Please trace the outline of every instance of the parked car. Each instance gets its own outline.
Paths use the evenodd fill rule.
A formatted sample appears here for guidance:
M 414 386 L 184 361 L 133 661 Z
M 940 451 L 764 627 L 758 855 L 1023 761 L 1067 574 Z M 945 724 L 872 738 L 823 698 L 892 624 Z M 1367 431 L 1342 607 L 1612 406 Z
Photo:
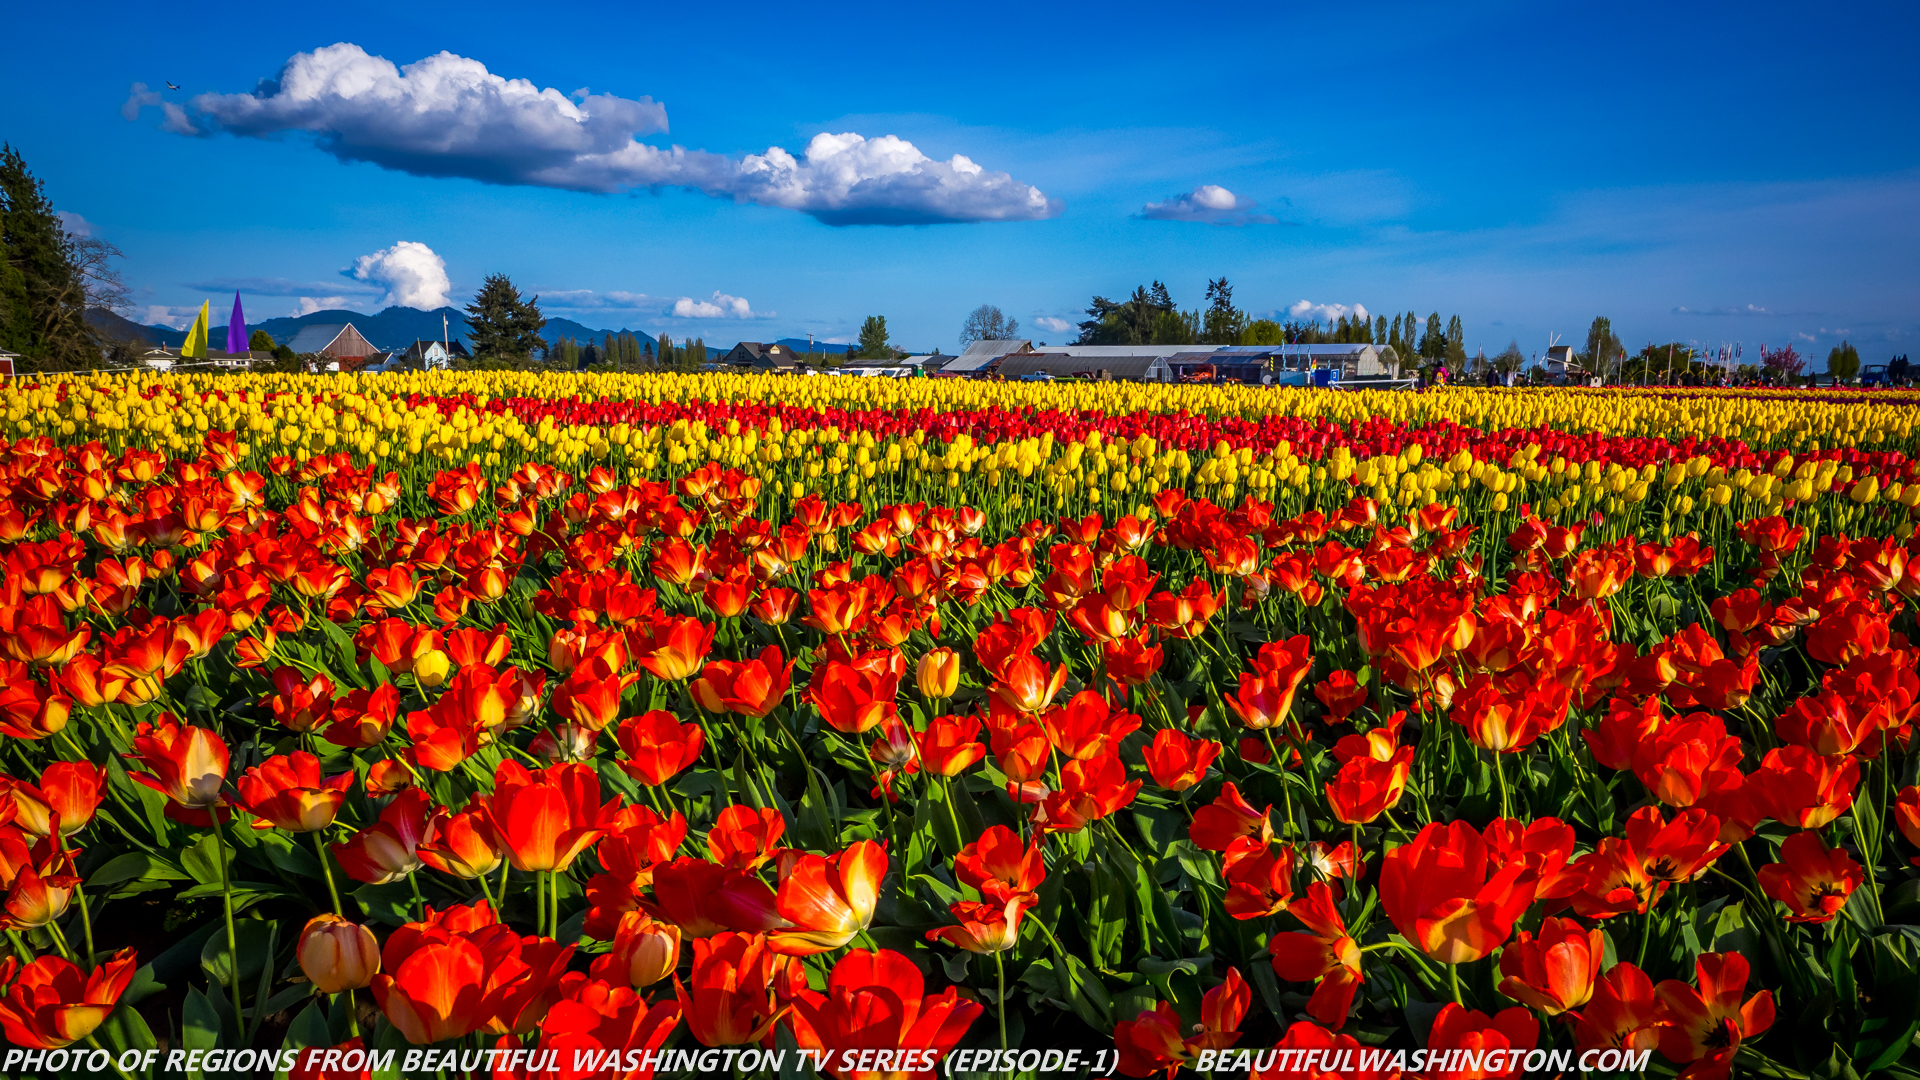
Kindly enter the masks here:
M 1056 381 L 1054 376 L 1045 371 L 1035 371 L 1019 377 L 1021 381 L 1040 382 L 1052 382 Z
M 1859 375 L 1860 385 L 1866 387 L 1886 385 L 1888 367 L 1884 364 L 1874 364 L 1863 367 Z

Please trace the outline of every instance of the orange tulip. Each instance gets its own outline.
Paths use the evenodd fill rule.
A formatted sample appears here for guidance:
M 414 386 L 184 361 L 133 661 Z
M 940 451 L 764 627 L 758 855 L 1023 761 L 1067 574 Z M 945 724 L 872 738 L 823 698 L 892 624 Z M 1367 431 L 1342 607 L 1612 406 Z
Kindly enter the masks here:
M 784 661 L 778 646 L 769 645 L 754 659 L 740 662 L 728 661 L 710 661 L 692 687 L 693 697 L 706 711 L 716 713 L 729 712 L 754 718 L 763 718 L 784 698 L 790 685 L 792 663 Z
M 1196 739 L 1175 729 L 1167 728 L 1159 731 L 1144 752 L 1148 769 L 1156 784 L 1171 791 L 1182 792 L 1201 782 L 1222 748 L 1216 741 Z
M 581 763 L 553 765 L 534 773 L 509 759 L 496 767 L 494 792 L 485 801 L 488 823 L 514 868 L 524 871 L 565 871 L 576 857 L 601 837 L 617 805 L 600 803 L 600 782 L 592 767 Z
M 704 748 L 704 731 L 697 723 L 681 723 L 672 714 L 662 710 L 652 710 L 640 716 L 623 721 L 616 731 L 618 744 L 627 758 L 618 763 L 621 768 L 643 784 L 654 787 L 663 785 L 674 776 L 697 762 Z
M 504 856 L 492 831 L 483 798 L 477 794 L 471 797 L 466 808 L 456 814 L 442 807 L 435 810 L 425 832 L 432 838 L 418 844 L 414 852 L 422 863 L 437 870 L 465 880 L 482 877 L 498 867 Z
M 317 832 L 331 825 L 355 780 L 351 770 L 322 781 L 318 758 L 303 750 L 292 754 L 275 756 L 250 769 L 237 781 L 238 805 L 255 816 L 254 829 L 280 828 L 291 832 Z
M 606 980 L 613 985 L 644 989 L 672 975 L 678 963 L 681 947 L 681 929 L 669 923 L 656 922 L 643 913 L 636 911 L 622 917 L 611 951 L 593 963 L 592 977 Z
M 44 956 L 23 965 L 12 955 L 0 961 L 0 1031 L 13 1046 L 45 1050 L 61 1049 L 88 1037 L 108 1018 L 139 966 L 131 947 L 116 952 L 107 962 L 89 973 L 69 960 L 56 956 Z
M 225 809 L 221 793 L 229 761 L 229 750 L 219 735 L 208 729 L 180 724 L 173 714 L 162 712 L 155 723 L 138 724 L 130 753 L 147 771 L 130 773 L 132 779 L 167 796 L 171 801 L 167 809 L 168 816 L 192 825 L 211 826 L 211 814 Z
M 1501 953 L 1499 993 L 1537 1009 L 1545 1016 L 1556 1016 L 1585 1005 L 1592 997 L 1603 959 L 1604 946 L 1603 935 L 1599 929 L 1588 930 L 1572 919 L 1549 918 L 1544 921 L 1537 937 L 1522 931 Z
M 47 766 L 40 776 L 38 785 L 14 780 L 9 786 L 14 808 L 13 820 L 23 830 L 35 836 L 49 835 L 56 814 L 63 836 L 75 833 L 88 826 L 106 795 L 107 772 L 104 767 L 85 762 L 57 761 Z
M 785 955 L 808 956 L 842 947 L 870 925 L 881 882 L 889 865 L 885 848 L 876 841 L 860 841 L 833 856 L 801 855 L 785 874 L 776 899 L 779 914 L 793 924 L 792 928 L 774 930 L 768 937 L 768 948 Z
M 296 948 L 296 956 L 302 972 L 319 992 L 333 994 L 369 986 L 380 966 L 380 954 L 375 937 L 365 926 L 351 922 L 335 914 L 323 913 L 310 920 L 302 930 Z
M 1845 905 L 1848 897 L 1865 879 L 1864 869 L 1842 848 L 1829 848 L 1817 832 L 1801 832 L 1788 837 L 1781 847 L 1781 861 L 1760 868 L 1758 878 L 1764 892 L 1788 906 L 1788 922 L 1824 923 L 1831 920 Z
M 1330 1028 L 1338 1029 L 1347 1018 L 1353 997 L 1363 979 L 1360 948 L 1347 933 L 1328 884 L 1316 881 L 1309 885 L 1305 895 L 1286 909 L 1307 927 L 1306 933 L 1282 933 L 1273 935 L 1269 945 L 1274 971 L 1281 979 L 1292 982 L 1319 981 L 1307 1007 L 1307 1013 Z
M 1382 908 L 1405 937 L 1437 962 L 1457 965 L 1482 958 L 1507 939 L 1518 916 L 1533 902 L 1536 885 L 1535 871 L 1518 859 L 1499 867 L 1493 865 L 1484 837 L 1463 821 L 1447 824 L 1431 823 L 1410 842 L 1386 853 L 1379 886 Z
M 1398 748 L 1389 760 L 1382 761 L 1370 756 L 1357 756 L 1348 760 L 1324 787 L 1333 816 L 1344 824 L 1365 824 L 1373 821 L 1396 805 L 1403 794 L 1412 769 L 1415 749 L 1409 746 Z
M 420 788 L 409 788 L 393 798 L 382 812 L 378 821 L 361 829 L 345 842 L 332 845 L 330 849 L 343 870 L 356 880 L 371 884 L 382 884 L 402 879 L 416 871 L 422 864 L 417 849 L 426 836 L 431 798 Z
M 725 933 L 693 941 L 691 970 L 686 986 L 675 985 L 690 1035 L 708 1048 L 757 1043 L 769 1033 L 779 1013 L 772 988 L 776 959 L 764 937 L 758 934 Z

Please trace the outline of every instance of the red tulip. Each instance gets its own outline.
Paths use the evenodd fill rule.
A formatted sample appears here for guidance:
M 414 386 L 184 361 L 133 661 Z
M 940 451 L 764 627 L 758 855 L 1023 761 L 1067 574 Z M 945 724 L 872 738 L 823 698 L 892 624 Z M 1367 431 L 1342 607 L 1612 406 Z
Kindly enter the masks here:
M 1028 846 L 1011 829 L 995 824 L 987 828 L 977 840 L 965 846 L 954 860 L 955 874 L 961 882 L 977 890 L 987 899 L 1002 903 L 1016 899 L 1033 899 L 1040 884 L 1045 878 L 1044 862 L 1038 841 Z
M 704 747 L 704 732 L 697 723 L 680 723 L 672 714 L 662 710 L 653 710 L 622 722 L 617 729 L 617 740 L 627 759 L 619 762 L 621 768 L 643 784 L 655 787 L 663 785 L 675 775 L 697 762 Z
M 1157 732 L 1144 753 L 1149 773 L 1159 786 L 1175 792 L 1185 791 L 1201 782 L 1221 749 L 1218 742 L 1196 739 L 1176 729 L 1166 728 Z
M 323 735 L 329 743 L 353 749 L 364 749 L 378 745 L 385 739 L 397 716 L 399 697 L 397 688 L 392 683 L 383 683 L 372 689 L 356 689 L 334 700 Z
M 676 990 L 690 1034 L 704 1046 L 715 1047 L 739 1045 L 760 1041 L 770 1031 L 778 1015 L 772 987 L 776 957 L 760 934 L 723 933 L 693 941 L 691 970 L 685 987 L 676 980 Z
M 1395 806 L 1403 795 L 1412 767 L 1415 750 L 1411 746 L 1398 748 L 1390 759 L 1382 761 L 1370 756 L 1351 757 L 1324 787 L 1333 816 L 1343 824 L 1369 824 Z M 1365 736 L 1346 736 L 1345 740 Z
M 700 859 L 682 858 L 661 863 L 652 869 L 653 898 L 646 908 L 652 916 L 680 926 L 685 937 L 704 938 L 732 930 L 758 934 L 787 924 L 777 907 L 775 893 L 757 877 Z
M 616 806 L 600 802 L 600 781 L 591 766 L 580 764 L 553 765 L 534 773 L 508 759 L 496 768 L 494 793 L 486 799 L 488 822 L 514 868 L 524 871 L 566 871 L 578 855 L 600 838 Z
M 160 713 L 156 724 L 138 724 L 130 755 L 148 771 L 131 773 L 132 779 L 167 796 L 171 801 L 167 815 L 191 825 L 211 826 L 211 813 L 225 810 L 221 791 L 229 761 L 228 747 L 219 735 L 208 729 L 180 724 L 171 713 Z
M 754 718 L 765 717 L 784 697 L 789 689 L 792 662 L 784 662 L 779 647 L 768 645 L 755 659 L 742 662 L 714 661 L 708 663 L 701 676 L 692 686 L 693 695 L 703 709 L 714 713 L 729 712 Z
M 1054 747 L 1067 757 L 1076 760 L 1089 760 L 1117 751 L 1121 741 L 1140 727 L 1140 717 L 1126 713 L 1115 713 L 1102 696 L 1090 691 L 1080 691 L 1064 706 L 1048 710 L 1040 719 Z
M 1018 896 L 1003 903 L 993 902 L 957 901 L 949 905 L 950 912 L 957 921 L 957 925 L 942 926 L 926 932 L 925 936 L 928 941 L 943 941 L 969 952 L 982 954 L 1002 952 L 1012 948 L 1019 942 L 1021 916 L 1030 903 Z
M 1651 1050 L 1657 1047 L 1662 1024 L 1659 1017 L 1660 1007 L 1651 980 L 1634 963 L 1620 962 L 1610 969 L 1593 984 L 1591 1000 L 1581 1012 L 1568 1014 L 1573 1022 L 1577 1048 L 1581 1050 Z
M 1603 959 L 1604 944 L 1601 930 L 1585 930 L 1575 920 L 1549 918 L 1544 921 L 1537 938 L 1523 930 L 1501 953 L 1500 964 L 1501 980 L 1497 989 L 1504 995 L 1539 1010 L 1545 1016 L 1556 1016 L 1585 1005 L 1592 995 Z
M 1061 788 L 1047 795 L 1042 805 L 1035 810 L 1036 820 L 1046 831 L 1075 831 L 1095 821 L 1106 817 L 1131 803 L 1144 782 L 1126 780 L 1126 768 L 1115 753 L 1088 761 L 1070 760 L 1060 768 Z
M 595 657 L 576 667 L 553 691 L 549 703 L 555 714 L 594 732 L 602 730 L 619 717 L 622 693 L 638 678 L 637 674 L 617 674 L 611 670 L 605 660 Z
M 1330 718 L 1337 721 L 1344 720 L 1367 702 L 1369 694 L 1368 687 L 1357 682 L 1352 672 L 1344 670 L 1336 670 L 1314 687 L 1315 695 L 1327 709 Z
M 1248 838 L 1243 838 L 1230 847 L 1223 857 L 1225 886 L 1224 909 L 1236 920 L 1249 920 L 1279 913 L 1287 909 L 1293 899 L 1292 886 L 1295 864 L 1294 849 L 1290 846 L 1281 847 L 1277 853 L 1269 845 L 1263 846 Z
M 1532 1051 L 1539 1040 L 1539 1024 L 1525 1008 L 1514 1007 L 1503 1010 L 1491 1017 L 1477 1011 L 1468 1010 L 1453 1002 L 1446 1002 L 1434 1019 L 1427 1043 L 1429 1059 L 1458 1062 L 1451 1070 L 1429 1069 L 1424 1075 L 1431 1080 L 1481 1080 L 1485 1078 L 1510 1075 L 1508 1068 L 1493 1063 L 1508 1061 L 1507 1050 Z M 1442 1058 L 1443 1051 L 1467 1051 L 1447 1058 Z M 1479 1068 L 1472 1066 L 1477 1059 Z
M 1264 846 L 1273 839 L 1273 831 L 1269 817 L 1269 808 L 1256 809 L 1244 800 L 1235 784 L 1227 781 L 1214 801 L 1194 811 L 1189 830 L 1190 841 L 1204 850 L 1225 852 L 1235 839 L 1250 837 L 1258 844 Z
M 1661 982 L 1655 990 L 1660 1002 L 1659 1016 L 1666 1024 L 1659 1029 L 1658 1043 L 1661 1054 L 1676 1063 L 1692 1063 L 1686 1071 L 1689 1080 L 1719 1080 L 1730 1075 L 1733 1058 L 1744 1040 L 1755 1038 L 1772 1026 L 1775 1013 L 1772 992 L 1765 989 L 1742 1002 L 1749 971 L 1748 960 L 1741 954 L 1702 953 L 1696 960 L 1697 988 L 1671 979 Z
M 395 948 L 402 935 L 397 932 L 390 938 L 382 956 L 382 971 L 372 977 L 371 988 L 376 1003 L 396 1029 L 411 1043 L 421 1045 L 464 1036 L 482 1027 L 489 1018 L 485 998 L 486 961 L 480 949 L 463 935 L 452 935 Z
M 783 955 L 808 956 L 843 947 L 870 924 L 889 861 L 884 847 L 875 841 L 860 841 L 831 857 L 804 853 L 784 873 L 777 896 L 777 910 L 793 927 L 773 930 L 768 939 L 768 947 Z
M 781 811 L 769 808 L 759 809 L 737 804 L 722 810 L 707 837 L 708 854 L 714 863 L 733 869 L 748 872 L 757 870 L 781 851 L 778 845 L 787 827 Z
M 482 877 L 498 867 L 504 856 L 490 823 L 483 797 L 477 794 L 471 797 L 466 808 L 456 814 L 443 807 L 435 809 L 425 832 L 432 839 L 418 843 L 415 852 L 420 861 L 436 870 L 467 880 Z
M 280 828 L 291 832 L 317 832 L 331 825 L 355 780 L 351 770 L 322 781 L 318 758 L 303 750 L 292 754 L 275 756 L 250 769 L 237 781 L 238 805 L 255 816 L 254 829 Z
M 1865 880 L 1864 869 L 1841 848 L 1829 848 L 1817 832 L 1801 832 L 1788 837 L 1781 847 L 1781 861 L 1760 868 L 1758 878 L 1763 891 L 1789 908 L 1788 922 L 1829 922 L 1844 906 L 1850 893 Z
M 896 715 L 895 699 L 900 677 L 883 665 L 857 662 L 829 661 L 816 674 L 806 696 L 817 706 L 823 720 L 838 731 L 858 735 L 873 729 Z
M 1348 934 L 1328 885 L 1317 881 L 1310 884 L 1304 896 L 1286 909 L 1307 927 L 1306 933 L 1275 933 L 1268 943 L 1276 976 L 1290 982 L 1319 982 L 1305 1010 L 1321 1023 L 1336 1030 L 1344 1024 L 1359 984 L 1363 981 L 1360 948 Z
M 361 829 L 345 842 L 331 845 L 331 851 L 343 870 L 356 880 L 371 884 L 382 884 L 402 879 L 419 869 L 422 861 L 416 850 L 427 834 L 430 797 L 420 788 L 409 788 L 393 798 L 382 812 L 378 821 Z
M 1458 821 L 1449 825 L 1429 824 L 1409 843 L 1388 852 L 1383 861 L 1380 892 L 1382 906 L 1397 928 L 1417 947 L 1440 963 L 1457 964 L 1480 959 L 1507 939 L 1518 916 L 1533 902 L 1537 882 L 1534 871 L 1523 862 L 1511 861 L 1500 867 L 1493 866 L 1485 839 L 1468 824 Z
M 611 951 L 593 962 L 592 975 L 615 985 L 643 989 L 669 977 L 677 967 L 681 946 L 681 930 L 678 926 L 654 921 L 636 910 L 622 917 Z
M 107 962 L 88 973 L 73 962 L 57 956 L 43 956 L 23 965 L 11 955 L 0 962 L 0 1031 L 13 1046 L 45 1050 L 61 1049 L 88 1037 L 108 1018 L 133 976 L 138 963 L 131 947 L 116 952 Z
M 982 725 L 979 717 L 943 715 L 930 720 L 925 731 L 918 733 L 917 740 L 923 767 L 933 775 L 947 777 L 960 775 L 986 756 L 986 746 L 977 741 Z
M 1140 1012 L 1134 1020 L 1117 1023 L 1113 1036 L 1118 1054 L 1117 1071 L 1129 1076 L 1146 1077 L 1165 1068 L 1171 1073 L 1198 1056 L 1203 1050 L 1218 1050 L 1234 1045 L 1241 1033 L 1236 1029 L 1251 1003 L 1251 992 L 1237 970 L 1230 967 L 1224 982 L 1204 993 L 1200 1010 L 1202 1022 L 1188 1029 L 1169 1003 L 1157 1001 L 1155 1009 Z
M 107 772 L 104 767 L 85 762 L 55 761 L 44 769 L 37 785 L 15 780 L 9 786 L 14 808 L 13 821 L 21 828 L 34 836 L 47 836 L 51 830 L 53 817 L 57 815 L 60 830 L 65 836 L 75 833 L 88 826 L 106 795 Z
M 49 835 L 28 846 L 24 834 L 10 827 L 0 827 L 0 887 L 5 890 L 4 900 L 0 902 L 0 926 L 10 930 L 35 928 L 47 925 L 60 917 L 67 910 L 74 888 L 82 882 L 76 872 L 74 853 L 66 849 L 59 831 L 56 813 Z
M 908 958 L 890 950 L 872 951 L 854 950 L 835 963 L 824 994 L 804 990 L 794 1000 L 786 1021 L 799 1047 L 817 1053 L 831 1052 L 829 1070 L 842 1080 L 878 1080 L 885 1076 L 924 1080 L 963 1037 L 984 1008 L 977 1002 L 961 998 L 953 986 L 933 995 L 926 994 L 921 973 Z M 880 1058 L 891 1052 L 899 1062 L 913 1057 L 929 1065 L 923 1069 L 873 1067 L 870 1071 L 842 1067 L 849 1050 L 855 1063 L 870 1060 L 867 1050 L 877 1051 Z

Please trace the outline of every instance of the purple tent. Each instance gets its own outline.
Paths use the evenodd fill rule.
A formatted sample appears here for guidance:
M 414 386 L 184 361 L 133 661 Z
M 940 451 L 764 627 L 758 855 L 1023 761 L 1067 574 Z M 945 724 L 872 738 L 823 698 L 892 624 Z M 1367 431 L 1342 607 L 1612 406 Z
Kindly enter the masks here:
M 228 327 L 226 351 L 231 354 L 248 352 L 249 338 L 241 303 L 240 294 L 236 292 L 233 308 Z

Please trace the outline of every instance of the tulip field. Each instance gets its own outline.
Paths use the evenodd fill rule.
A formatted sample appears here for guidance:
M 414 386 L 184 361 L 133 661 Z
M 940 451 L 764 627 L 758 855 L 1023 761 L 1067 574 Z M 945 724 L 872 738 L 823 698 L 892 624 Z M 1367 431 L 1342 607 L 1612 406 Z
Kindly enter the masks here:
M 0 924 L 0 1075 L 926 1078 L 942 1075 L 1445 1077 L 1557 1075 L 1920 1077 L 1920 797 L 1912 741 L 1920 711 L 1913 531 L 1920 504 L 1920 392 L 1582 389 L 1384 392 L 719 375 L 467 373 L 363 376 L 22 376 L 0 387 Z

